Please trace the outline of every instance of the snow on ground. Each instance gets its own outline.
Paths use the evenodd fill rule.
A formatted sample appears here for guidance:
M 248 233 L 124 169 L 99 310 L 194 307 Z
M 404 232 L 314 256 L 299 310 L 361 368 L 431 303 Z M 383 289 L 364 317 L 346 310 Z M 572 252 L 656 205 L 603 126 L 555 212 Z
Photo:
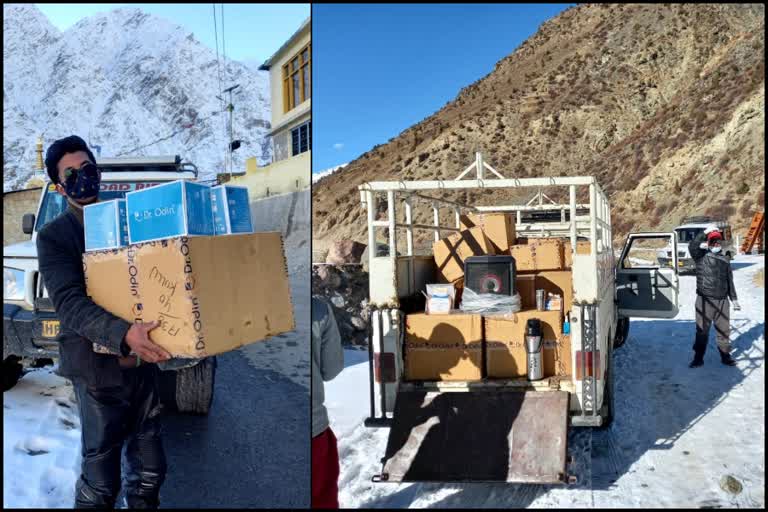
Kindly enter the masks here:
M 741 311 L 731 310 L 731 337 L 736 367 L 721 366 L 712 332 L 703 368 L 689 369 L 695 328 L 695 276 L 681 276 L 680 314 L 672 320 L 632 320 L 629 341 L 615 353 L 615 418 L 610 430 L 571 429 L 568 441 L 579 481 L 571 487 L 524 484 L 373 484 L 370 477 L 380 472 L 389 429 L 368 429 L 360 423 L 369 413 L 369 396 L 367 352 L 346 351 L 346 369 L 326 386 L 326 403 L 334 432 L 338 436 L 341 465 L 339 496 L 341 507 L 541 508 L 560 507 L 765 507 L 764 306 L 764 289 L 753 285 L 754 275 L 765 266 L 763 256 L 739 256 L 732 262 Z M 744 488 L 738 495 L 727 494 L 720 486 L 721 479 L 729 475 L 738 480 Z
M 312 174 L 312 183 L 315 184 L 321 179 L 334 173 L 348 165 L 348 163 L 344 163 L 329 169 L 322 171 L 317 172 Z
M 81 439 L 80 423 L 72 387 L 68 381 L 58 376 L 49 367 L 30 371 L 11 390 L 4 393 L 3 404 L 3 508 L 73 508 L 75 484 L 80 472 L 81 457 L 80 453 Z

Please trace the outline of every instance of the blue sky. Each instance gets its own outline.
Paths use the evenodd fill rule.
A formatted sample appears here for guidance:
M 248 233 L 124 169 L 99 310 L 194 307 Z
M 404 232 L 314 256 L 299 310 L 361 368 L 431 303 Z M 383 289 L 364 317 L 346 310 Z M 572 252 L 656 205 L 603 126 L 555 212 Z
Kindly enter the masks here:
M 318 172 L 354 159 L 378 144 L 382 144 L 453 100 L 461 89 L 491 72 L 496 62 L 510 54 L 546 21 L 574 4 L 443 4 L 347 5 L 316 4 L 313 8 L 313 92 L 313 172 Z
M 310 3 L 298 4 L 224 4 L 224 25 L 227 57 L 235 60 L 263 62 L 273 54 L 299 27 L 302 22 L 310 15 Z M 148 13 L 163 17 L 193 32 L 196 39 L 214 50 L 216 46 L 213 16 L 213 3 L 205 4 L 35 4 L 59 30 L 65 30 L 76 23 L 81 19 L 99 12 L 107 12 L 119 7 L 137 7 Z M 216 4 L 216 13 L 219 31 L 219 51 L 221 51 L 221 31 L 220 4 Z

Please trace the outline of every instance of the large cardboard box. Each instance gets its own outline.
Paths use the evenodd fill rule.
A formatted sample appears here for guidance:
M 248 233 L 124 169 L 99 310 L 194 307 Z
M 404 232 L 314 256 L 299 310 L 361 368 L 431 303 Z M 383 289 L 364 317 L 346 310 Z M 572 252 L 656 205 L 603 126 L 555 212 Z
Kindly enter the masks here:
M 126 202 L 124 198 L 107 201 L 102 201 L 85 206 L 83 210 L 84 218 L 85 242 L 85 251 L 113 249 L 129 245 L 126 215 Z
M 209 186 L 184 180 L 172 182 L 126 193 L 129 241 L 133 244 L 184 236 L 209 236 L 215 233 L 211 199 L 211 191 Z
M 564 242 L 564 263 L 566 269 L 572 269 L 572 253 L 570 239 L 569 239 Z M 580 255 L 585 254 L 590 254 L 591 248 L 591 243 L 587 240 L 581 240 L 577 242 L 576 253 Z
M 495 252 L 492 245 L 480 227 L 476 227 L 453 234 L 434 243 L 433 252 L 437 268 L 438 280 L 444 282 L 455 282 L 464 276 L 464 261 L 468 256 L 493 255 Z
M 573 294 L 572 271 L 568 270 L 557 271 L 551 270 L 549 271 L 540 271 L 535 273 L 535 289 L 545 289 L 545 293 L 551 293 L 563 296 L 563 312 L 570 311 L 573 300 Z
M 549 270 L 561 270 L 565 268 L 564 253 L 564 245 L 561 239 L 540 239 L 528 238 L 530 239 L 519 238 L 516 244 L 511 247 L 509 252 L 515 258 L 516 268 L 518 272 Z
M 560 334 L 555 341 L 544 341 L 543 364 L 544 377 L 557 376 L 572 376 L 571 341 L 570 335 Z
M 474 381 L 482 379 L 482 316 L 456 313 L 448 315 L 411 314 L 406 316 L 405 351 L 405 379 L 412 380 Z
M 542 323 L 542 333 L 543 343 L 556 342 L 562 331 L 562 319 L 560 311 L 544 311 L 529 310 L 515 313 L 511 317 L 501 316 L 496 317 L 492 316 L 484 317 L 484 322 L 486 346 L 486 364 L 487 376 L 493 378 L 506 378 L 523 377 L 527 375 L 525 340 L 525 330 L 528 318 L 539 318 Z M 546 353 L 541 356 L 546 363 Z
M 512 215 L 500 213 L 494 214 L 472 214 L 460 216 L 460 222 L 462 229 L 470 229 L 474 227 L 481 227 L 488 238 L 493 245 L 495 250 L 499 254 L 505 254 L 516 241 L 515 220 Z
M 84 259 L 87 294 L 98 304 L 114 314 L 130 322 L 159 320 L 162 324 L 150 333 L 151 339 L 177 357 L 203 357 L 221 353 L 295 329 L 285 257 L 280 233 L 256 233 L 217 237 L 185 237 L 146 243 L 109 251 L 86 253 Z

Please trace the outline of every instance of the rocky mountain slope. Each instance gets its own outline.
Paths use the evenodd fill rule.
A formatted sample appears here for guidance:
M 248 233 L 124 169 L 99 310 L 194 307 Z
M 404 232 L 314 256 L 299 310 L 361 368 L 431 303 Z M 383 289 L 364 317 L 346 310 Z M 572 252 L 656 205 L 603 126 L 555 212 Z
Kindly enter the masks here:
M 3 163 L 4 191 L 22 187 L 35 166 L 35 139 L 43 134 L 46 148 L 54 139 L 75 133 L 101 149 L 101 156 L 179 154 L 199 167 L 203 178 L 211 178 L 222 171 L 228 139 L 224 128 L 229 113 L 220 111 L 218 70 L 215 51 L 204 46 L 191 33 L 167 20 L 147 14 L 136 8 L 123 8 L 85 18 L 62 33 L 43 14 L 32 4 L 3 5 L 3 85 L 4 119 Z M 234 132 L 244 143 L 235 153 L 235 170 L 243 170 L 245 158 L 256 156 L 262 164 L 271 160 L 271 148 L 267 135 L 270 125 L 269 76 L 237 61 L 220 60 L 222 89 L 240 83 L 232 100 L 235 105 Z M 165 139 L 157 144 L 141 147 L 159 139 Z
M 344 169 L 316 182 L 313 191 L 313 234 L 315 247 L 321 249 L 335 239 L 350 238 L 367 243 L 365 216 L 356 187 L 367 180 L 453 179 L 474 160 L 474 151 L 482 151 L 486 160 L 506 177 L 593 175 L 610 196 L 614 236 L 616 241 L 629 231 L 670 229 L 687 215 L 706 214 L 726 216 L 742 234 L 748 225 L 754 208 L 764 209 L 764 110 L 765 106 L 764 5 L 583 4 L 567 10 L 541 26 L 538 32 L 510 55 L 498 62 L 491 73 L 465 88 L 442 109 L 350 163 Z M 460 200 L 478 204 L 497 204 L 502 200 L 522 202 L 531 196 L 487 193 L 453 195 Z M 424 232 L 420 239 L 422 248 L 428 246 L 432 233 Z

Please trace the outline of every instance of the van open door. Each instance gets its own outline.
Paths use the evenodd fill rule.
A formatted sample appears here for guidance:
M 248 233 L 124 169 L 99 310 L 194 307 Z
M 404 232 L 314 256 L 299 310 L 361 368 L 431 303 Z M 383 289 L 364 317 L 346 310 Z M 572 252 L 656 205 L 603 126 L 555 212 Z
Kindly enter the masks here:
M 616 279 L 618 315 L 622 317 L 673 318 L 678 312 L 679 281 L 677 255 L 677 241 L 674 233 L 633 233 L 628 236 L 616 269 Z M 658 263 L 657 253 L 671 246 L 672 265 L 663 267 Z

